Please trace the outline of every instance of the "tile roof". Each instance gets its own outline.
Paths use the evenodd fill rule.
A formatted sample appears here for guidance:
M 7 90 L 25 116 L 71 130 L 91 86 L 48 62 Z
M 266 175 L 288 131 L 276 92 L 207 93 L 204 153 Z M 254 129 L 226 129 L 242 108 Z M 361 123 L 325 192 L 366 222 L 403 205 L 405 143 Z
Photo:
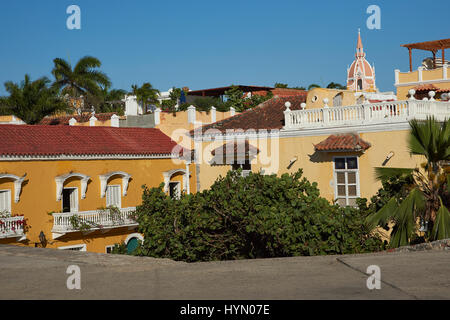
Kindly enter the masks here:
M 425 85 L 420 85 L 415 87 L 414 89 L 416 92 L 427 91 L 444 92 L 450 92 L 450 89 L 445 89 L 439 88 L 432 84 L 423 84 Z
M 259 153 L 259 149 L 255 147 L 252 145 L 250 145 L 248 140 L 244 141 L 246 142 L 238 141 L 232 141 L 225 144 L 211 151 L 211 153 L 214 157 L 217 153 L 218 156 L 223 155 L 232 155 L 241 154 L 243 150 L 245 155 L 254 155 L 258 153 Z
M 88 122 L 92 115 L 91 113 L 87 114 L 79 115 L 74 115 L 46 117 L 41 120 L 39 124 L 42 125 L 69 125 L 69 120 L 72 118 L 76 119 L 77 122 Z M 116 113 L 98 113 L 100 114 L 95 114 L 95 116 L 98 120 L 99 121 L 106 121 L 111 119 L 111 116 L 115 114 Z
M 284 125 L 284 112 L 286 109 L 285 104 L 288 100 L 291 104 L 290 110 L 297 110 L 301 109 L 301 103 L 306 101 L 307 92 L 304 90 L 302 95 L 282 97 L 275 97 L 251 109 L 245 111 L 232 117 L 210 124 L 197 128 L 191 131 L 191 135 L 204 133 L 207 129 L 214 129 L 226 134 L 226 130 L 237 129 L 247 130 L 250 129 L 256 130 L 269 129 L 281 129 Z
M 359 135 L 353 134 L 344 134 L 342 135 L 331 135 L 326 139 L 318 144 L 315 145 L 315 150 L 318 151 L 364 151 L 372 145 L 359 137 Z
M 0 157 L 11 156 L 71 156 L 94 155 L 98 156 L 105 155 L 168 155 L 172 153 L 183 154 L 183 149 L 178 146 L 178 152 L 171 150 L 178 145 L 158 129 L 150 128 L 126 128 L 104 127 L 66 126 L 24 125 L 0 125 L 0 132 L 1 141 L 0 146 Z
M 270 91 L 274 94 L 272 95 L 280 97 L 297 96 L 297 95 L 301 96 L 306 95 L 307 91 L 297 89 L 281 88 L 275 88 L 271 90 Z M 256 91 L 251 93 L 254 95 L 266 96 L 267 95 L 267 91 Z

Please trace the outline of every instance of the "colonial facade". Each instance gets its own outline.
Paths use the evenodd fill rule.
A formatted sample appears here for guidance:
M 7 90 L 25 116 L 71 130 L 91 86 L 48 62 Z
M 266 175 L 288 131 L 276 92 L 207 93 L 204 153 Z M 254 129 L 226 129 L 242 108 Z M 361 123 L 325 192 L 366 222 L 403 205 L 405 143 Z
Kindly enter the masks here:
M 191 134 L 194 138 L 197 158 L 199 190 L 207 188 L 221 175 L 225 175 L 228 170 L 242 168 L 247 175 L 249 171 L 270 174 L 292 173 L 301 168 L 308 179 L 318 183 L 322 196 L 341 205 L 355 206 L 357 197 L 371 198 L 382 185 L 376 180 L 374 167 L 418 167 L 423 159 L 410 155 L 408 148 L 409 119 L 425 119 L 430 116 L 435 116 L 440 122 L 450 118 L 450 101 L 442 95 L 436 96 L 436 91 L 429 91 L 425 100 L 416 98 L 415 90 L 410 91 L 407 97 L 399 99 L 393 94 L 354 92 L 350 90 L 340 90 L 316 88 L 301 96 L 280 97 L 269 100 L 255 108 L 225 120 L 193 130 Z M 355 68 L 361 63 L 365 61 L 359 36 L 357 58 L 354 64 Z M 398 95 L 404 95 L 399 90 Z
M 133 218 L 134 208 L 142 202 L 142 186 L 156 187 L 164 182 L 166 191 L 176 198 L 182 191 L 188 193 L 196 191 L 194 166 L 184 161 L 183 154 L 184 150 L 158 129 L 102 127 L 3 125 L 0 129 L 2 140 L 0 147 L 0 210 L 2 215 L 0 219 L 0 243 L 105 253 L 110 251 L 114 244 L 125 242 L 131 251 L 142 236 L 136 232 L 137 224 Z

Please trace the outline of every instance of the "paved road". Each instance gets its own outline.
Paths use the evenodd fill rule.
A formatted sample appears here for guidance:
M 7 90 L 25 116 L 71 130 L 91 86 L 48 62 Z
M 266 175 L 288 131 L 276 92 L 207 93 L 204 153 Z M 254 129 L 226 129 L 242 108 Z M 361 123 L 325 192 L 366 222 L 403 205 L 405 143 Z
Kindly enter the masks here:
M 0 299 L 209 299 L 424 299 L 450 299 L 450 251 L 432 251 L 401 253 L 385 253 L 357 255 L 306 257 L 249 260 L 187 264 L 170 260 L 54 250 L 55 249 L 23 248 L 12 246 L 0 245 Z M 378 265 L 381 270 L 381 290 L 368 290 L 366 284 L 368 276 L 365 272 L 369 265 Z M 66 284 L 68 276 L 66 272 L 68 265 L 79 265 L 81 272 L 81 290 L 68 290 Z

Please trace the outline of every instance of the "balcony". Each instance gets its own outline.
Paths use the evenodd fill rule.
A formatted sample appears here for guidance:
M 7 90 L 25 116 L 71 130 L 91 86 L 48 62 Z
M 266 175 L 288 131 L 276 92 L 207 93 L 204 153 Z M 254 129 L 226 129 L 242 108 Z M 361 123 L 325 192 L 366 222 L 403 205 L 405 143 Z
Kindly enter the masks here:
M 421 66 L 416 71 L 404 72 L 400 72 L 399 70 L 395 70 L 395 84 L 397 87 L 401 86 L 405 86 L 422 84 L 440 82 L 449 82 L 450 78 L 448 78 L 448 66 L 449 65 L 445 64 L 441 67 L 428 70 Z
M 429 116 L 434 116 L 437 120 L 442 121 L 450 117 L 450 102 L 414 100 L 407 100 L 403 101 L 397 101 L 351 106 L 322 108 L 318 109 L 300 110 L 293 111 L 288 109 L 284 112 L 285 118 L 285 130 L 324 128 L 381 124 L 397 123 L 406 122 L 412 119 L 424 120 Z
M 17 217 L 12 217 L 0 218 L 0 239 L 9 238 L 18 238 L 18 241 L 22 241 L 26 238 L 24 230 L 25 224 L 25 220 L 23 216 L 15 216 Z
M 103 210 L 98 210 L 78 212 L 58 213 L 53 213 L 53 227 L 52 229 L 53 239 L 56 239 L 68 233 L 83 231 L 88 233 L 99 229 L 106 232 L 114 228 L 127 227 L 131 229 L 139 225 L 133 218 L 133 215 L 136 209 L 135 207 L 130 207 L 128 208 L 122 208 L 115 212 L 107 209 Z

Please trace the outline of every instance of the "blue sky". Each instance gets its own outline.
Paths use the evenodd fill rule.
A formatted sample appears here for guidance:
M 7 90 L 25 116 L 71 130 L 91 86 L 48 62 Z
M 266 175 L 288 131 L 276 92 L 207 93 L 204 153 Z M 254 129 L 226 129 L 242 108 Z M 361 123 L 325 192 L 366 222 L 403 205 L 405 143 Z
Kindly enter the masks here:
M 394 69 L 408 71 L 408 51 L 400 44 L 450 38 L 450 0 L 434 0 L 429 10 L 424 1 L 407 0 L 373 1 L 356 0 L 334 1 L 290 1 L 284 0 L 208 1 L 94 0 L 43 0 L 39 1 L 1 0 L 0 5 L 0 37 L 2 44 L 0 51 L 0 95 L 6 94 L 2 83 L 9 80 L 20 82 L 27 72 L 34 79 L 45 75 L 51 78 L 52 60 L 58 56 L 74 63 L 83 56 L 92 55 L 103 61 L 102 69 L 111 78 L 114 88 L 130 89 L 131 85 L 150 81 L 156 88 L 164 91 L 173 86 L 197 89 L 237 84 L 270 86 L 277 82 L 287 83 L 292 86 L 306 86 L 314 82 L 324 86 L 332 81 L 345 84 L 347 66 L 353 61 L 357 37 L 357 29 L 361 28 L 362 38 L 368 61 L 375 64 L 378 88 L 383 91 L 394 91 Z M 82 30 L 70 30 L 66 29 L 66 8 L 72 4 L 80 5 Z M 367 8 L 371 3 L 381 7 L 381 30 L 370 30 L 366 28 Z M 431 53 L 414 51 L 414 66 Z

